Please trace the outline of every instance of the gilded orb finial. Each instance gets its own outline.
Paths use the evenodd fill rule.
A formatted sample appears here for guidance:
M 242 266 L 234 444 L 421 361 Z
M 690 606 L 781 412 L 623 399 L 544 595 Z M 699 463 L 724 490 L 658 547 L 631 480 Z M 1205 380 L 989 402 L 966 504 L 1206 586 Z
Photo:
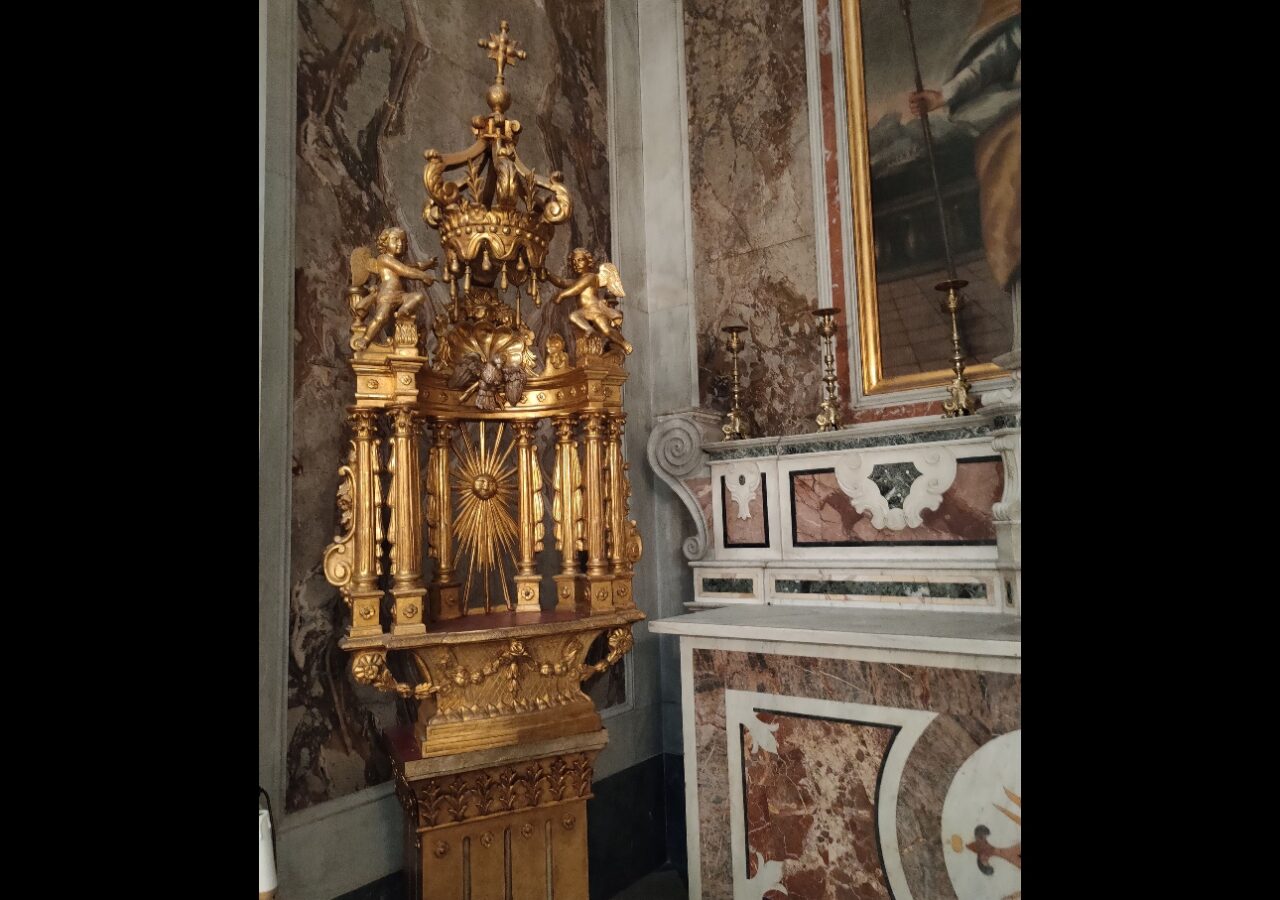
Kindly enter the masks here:
M 518 42 L 508 37 L 509 22 L 505 20 L 501 20 L 499 34 L 490 34 L 489 39 L 482 38 L 478 39 L 478 47 L 489 50 L 488 57 L 496 62 L 496 84 L 504 84 L 504 66 L 509 65 L 514 65 L 517 60 L 524 60 L 528 57 L 526 51 L 517 49 Z

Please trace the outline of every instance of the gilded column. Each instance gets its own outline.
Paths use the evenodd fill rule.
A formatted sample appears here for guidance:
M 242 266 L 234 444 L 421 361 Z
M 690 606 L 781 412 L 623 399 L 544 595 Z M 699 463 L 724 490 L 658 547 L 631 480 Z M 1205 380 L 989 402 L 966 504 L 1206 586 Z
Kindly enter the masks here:
M 626 463 L 622 457 L 622 440 L 626 416 L 624 412 L 615 412 L 609 416 L 607 451 L 608 472 L 609 514 L 608 518 L 610 567 L 613 576 L 612 597 L 614 607 L 633 607 L 632 586 L 632 565 L 628 555 L 629 550 L 628 543 L 629 533 L 627 516 L 630 492 Z
M 623 527 L 626 499 L 623 493 L 623 464 L 621 456 L 621 442 L 625 413 L 612 413 L 607 418 L 607 434 L 605 448 L 607 475 L 607 511 L 608 548 L 611 571 L 616 574 L 623 566 Z
M 585 479 L 586 531 L 587 564 L 586 569 L 588 598 L 580 598 L 580 605 L 593 612 L 611 609 L 612 588 L 606 553 L 606 528 L 604 502 L 603 479 L 597 476 L 603 471 L 603 415 L 598 412 L 589 412 L 583 415 L 585 453 L 584 466 L 589 476 Z
M 580 573 L 577 554 L 583 547 L 581 470 L 577 447 L 573 437 L 572 420 L 568 415 L 553 419 L 557 436 L 552 514 L 555 531 L 556 548 L 561 554 L 562 564 L 561 573 L 555 576 L 557 599 L 556 610 L 571 611 L 575 608 Z
M 378 577 L 381 573 L 380 555 L 381 527 L 380 441 L 377 437 L 376 411 L 369 409 L 356 409 L 350 412 L 349 420 L 353 428 L 352 497 L 354 519 L 353 538 L 354 543 L 351 575 L 347 591 L 352 606 L 352 624 L 348 634 L 353 637 L 382 633 L 379 612 L 382 591 L 378 585 Z
M 392 593 L 394 600 L 392 635 L 425 633 L 424 600 L 426 593 L 421 571 L 422 549 L 422 520 L 420 494 L 419 453 L 419 420 L 415 411 L 409 406 L 396 406 L 389 411 L 392 436 L 391 461 L 391 515 L 390 526 Z
M 441 419 L 432 419 L 433 444 L 429 457 L 429 475 L 432 512 L 431 523 L 433 542 L 437 562 L 436 571 L 430 587 L 431 612 L 433 620 L 446 620 L 460 617 L 463 613 L 461 606 L 461 585 L 455 580 L 453 546 L 453 518 L 449 480 L 450 458 L 450 443 L 454 426 L 451 422 Z
M 517 452 L 519 503 L 520 553 L 515 577 L 517 598 L 517 612 L 540 611 L 540 577 L 536 570 L 535 561 L 536 527 L 541 517 L 541 504 L 536 502 L 536 494 L 540 487 L 536 482 L 533 436 L 533 423 L 528 421 L 517 421 L 513 426 L 517 436 Z

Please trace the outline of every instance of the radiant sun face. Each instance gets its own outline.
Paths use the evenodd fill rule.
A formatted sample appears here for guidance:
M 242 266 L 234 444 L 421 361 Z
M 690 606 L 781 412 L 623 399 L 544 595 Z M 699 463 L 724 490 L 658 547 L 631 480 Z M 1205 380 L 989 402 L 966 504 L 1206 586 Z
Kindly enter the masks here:
M 484 471 L 473 479 L 472 488 L 476 496 L 482 500 L 489 500 L 497 493 L 498 487 L 498 483 L 492 476 Z
M 458 507 L 454 525 L 460 560 L 466 560 L 466 577 L 464 581 L 464 606 L 469 607 L 473 595 L 483 595 L 485 613 L 491 611 L 493 603 L 492 587 L 495 582 L 500 586 L 503 601 L 507 608 L 514 608 L 514 598 L 510 597 L 508 570 L 513 569 L 519 538 L 519 527 L 513 510 L 516 493 L 516 467 L 513 457 L 515 443 L 507 433 L 505 423 L 498 423 L 496 428 L 481 422 L 473 426 L 460 428 L 454 446 L 456 465 L 452 471 L 452 484 L 458 498 Z

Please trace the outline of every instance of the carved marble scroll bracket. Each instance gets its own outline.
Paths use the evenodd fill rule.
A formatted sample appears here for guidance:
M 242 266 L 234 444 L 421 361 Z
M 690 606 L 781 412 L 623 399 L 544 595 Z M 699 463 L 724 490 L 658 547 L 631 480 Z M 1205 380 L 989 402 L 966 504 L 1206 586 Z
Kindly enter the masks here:
M 654 470 L 682 501 L 692 518 L 696 529 L 695 534 L 684 541 L 683 552 L 688 561 L 698 561 L 706 555 L 710 542 L 707 527 L 697 500 L 683 479 L 696 477 L 710 477 L 710 466 L 702 445 L 718 436 L 719 419 L 716 415 L 698 410 L 688 410 L 658 417 L 647 446 L 648 461 Z

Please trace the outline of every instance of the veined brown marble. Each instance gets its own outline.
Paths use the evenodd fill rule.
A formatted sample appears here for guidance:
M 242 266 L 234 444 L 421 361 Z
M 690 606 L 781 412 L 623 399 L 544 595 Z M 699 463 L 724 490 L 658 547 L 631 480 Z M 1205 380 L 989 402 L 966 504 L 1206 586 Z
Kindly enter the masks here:
M 728 409 L 722 375 L 729 370 L 720 327 L 741 322 L 750 328 L 741 356 L 743 407 L 754 435 L 810 432 L 820 398 L 820 352 L 811 312 L 817 305 L 816 260 L 810 163 L 802 3 L 781 0 L 685 0 L 684 11 L 694 278 L 697 317 L 700 394 L 705 406 Z
M 376 735 L 400 717 L 393 699 L 353 684 L 336 641 L 347 611 L 321 573 L 321 553 L 336 532 L 335 488 L 345 446 L 344 411 L 354 388 L 347 363 L 350 316 L 344 299 L 349 253 L 390 224 L 406 229 L 408 259 L 419 261 L 440 253 L 432 232 L 421 222 L 423 150 L 431 147 L 448 153 L 470 144 L 469 117 L 486 111 L 483 98 L 494 68 L 475 44 L 505 17 L 529 57 L 510 70 L 511 114 L 524 124 L 520 156 L 540 173 L 560 170 L 576 205 L 568 229 L 562 228 L 547 258 L 561 266 L 569 249 L 578 245 L 609 255 L 609 189 L 606 153 L 604 0 L 510 0 L 501 8 L 452 0 L 425 5 L 368 0 L 301 0 L 298 9 L 298 112 L 295 235 L 295 330 L 287 810 L 293 811 L 384 781 L 391 773 L 385 757 L 375 749 Z M 569 334 L 568 308 L 548 304 L 525 312 L 540 344 L 550 332 Z M 427 289 L 438 305 L 447 299 L 447 287 L 440 282 Z M 428 308 L 422 330 L 431 348 Z M 543 452 L 552 452 L 543 433 Z
M 731 899 L 734 893 L 729 825 L 729 779 L 743 776 L 728 770 L 724 691 L 730 689 L 937 712 L 908 755 L 897 800 L 897 835 L 903 871 L 913 896 L 933 900 L 956 900 L 945 866 L 939 827 L 948 785 L 962 764 L 974 751 L 994 737 L 1020 728 L 1020 675 L 814 657 L 789 656 L 710 649 L 693 650 L 694 716 L 703 898 Z M 797 773 L 802 768 L 815 786 L 813 771 L 840 772 L 822 779 L 822 786 L 859 784 L 874 802 L 875 790 L 866 761 L 857 759 L 858 748 L 851 743 L 854 760 L 851 766 L 810 734 L 783 738 L 793 750 L 786 772 Z M 819 858 L 835 844 L 866 840 L 864 835 L 849 839 L 810 825 L 801 849 L 786 846 L 787 859 Z M 846 888 L 829 879 L 805 897 L 879 897 L 869 868 Z M 846 821 L 877 821 L 873 810 L 864 810 L 855 792 L 841 794 L 831 813 L 846 815 Z M 759 828 L 755 829 L 756 846 L 774 846 Z M 865 846 L 851 851 L 859 862 L 867 852 Z M 751 774 L 748 770 L 747 797 L 751 796 Z
M 1000 499 L 1003 488 L 1003 464 L 998 460 L 967 462 L 961 460 L 957 466 L 955 483 L 943 494 L 939 509 L 922 511 L 922 525 L 897 531 L 873 528 L 870 512 L 860 513 L 854 508 L 850 499 L 841 489 L 833 472 L 794 476 L 794 519 L 797 544 L 812 543 L 934 541 L 996 541 L 992 505 Z
M 762 711 L 756 717 L 773 731 L 777 753 L 754 746 L 750 732 L 743 728 L 748 874 L 755 878 L 759 859 L 783 861 L 781 883 L 789 900 L 845 896 L 859 900 L 891 900 L 880 860 L 881 853 L 876 834 L 876 789 L 881 770 L 896 728 Z
M 857 424 L 865 422 L 894 420 L 905 418 L 932 416 L 941 416 L 943 413 L 942 400 L 923 401 L 907 404 L 898 404 L 880 407 L 873 407 L 856 409 L 851 412 L 849 424 Z
M 702 514 L 709 535 L 713 528 L 712 507 L 712 490 L 710 477 L 699 477 L 682 479 L 685 485 L 696 499 Z

